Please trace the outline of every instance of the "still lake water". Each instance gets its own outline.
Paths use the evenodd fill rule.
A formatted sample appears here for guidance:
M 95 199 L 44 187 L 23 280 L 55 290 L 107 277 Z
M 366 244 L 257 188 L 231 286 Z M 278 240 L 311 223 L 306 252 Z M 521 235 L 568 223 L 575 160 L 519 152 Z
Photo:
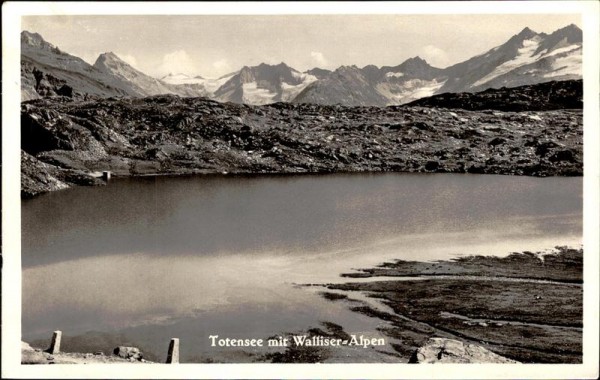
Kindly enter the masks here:
M 392 173 L 285 176 L 202 176 L 115 179 L 106 187 L 81 187 L 48 194 L 22 202 L 23 340 L 49 337 L 58 328 L 67 336 L 96 331 L 125 334 L 164 357 L 170 337 L 181 337 L 182 359 L 197 360 L 229 354 L 209 347 L 208 336 L 265 338 L 278 333 L 298 332 L 326 321 L 338 322 L 350 333 L 376 334 L 377 320 L 349 311 L 345 303 L 326 301 L 315 291 L 295 284 L 348 281 L 338 275 L 393 259 L 436 260 L 470 254 L 505 255 L 514 251 L 549 249 L 557 245 L 580 246 L 582 239 L 582 178 L 539 178 L 485 175 Z

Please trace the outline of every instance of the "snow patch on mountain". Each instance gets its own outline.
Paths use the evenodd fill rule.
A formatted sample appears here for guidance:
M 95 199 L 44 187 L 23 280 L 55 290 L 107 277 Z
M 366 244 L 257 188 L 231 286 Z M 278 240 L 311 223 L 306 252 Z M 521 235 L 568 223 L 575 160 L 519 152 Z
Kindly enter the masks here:
M 574 45 L 571 45 L 553 50 L 551 52 L 547 53 L 541 55 L 541 58 L 543 58 L 566 53 L 573 52 L 576 50 L 581 49 L 581 45 L 576 44 L 572 44 Z
M 235 73 L 216 79 L 209 79 L 211 78 L 204 79 L 204 83 L 201 83 L 204 87 L 209 93 L 214 94 L 217 90 L 219 88 L 229 80 L 235 75 Z
M 539 55 L 534 55 L 541 41 L 540 36 L 536 36 L 533 38 L 524 40 L 521 48 L 518 49 L 518 54 L 511 60 L 507 61 L 496 67 L 493 71 L 477 81 L 473 83 L 471 87 L 476 87 L 488 82 L 495 78 L 505 74 L 517 68 L 534 62 L 539 59 Z
M 288 66 L 283 62 L 277 65 L 259 64 L 261 65 L 251 67 L 245 66 L 238 72 L 230 76 L 221 78 L 220 83 L 214 82 L 215 87 L 214 97 L 220 101 L 260 105 L 284 101 L 292 101 L 303 90 L 312 83 L 318 80 L 318 76 L 307 73 L 302 73 Z
M 403 82 L 401 86 L 392 86 L 387 83 L 379 83 L 376 87 L 377 91 L 384 96 L 389 99 L 388 105 L 394 105 L 407 103 L 424 97 L 429 97 L 436 93 L 444 84 L 446 80 L 439 81 L 436 79 L 430 80 L 412 79 L 407 81 Z
M 256 81 L 252 82 L 242 83 L 243 94 L 242 97 L 242 101 L 247 104 L 260 105 L 270 104 L 275 102 L 274 98 L 277 96 L 277 93 L 267 90 L 269 89 L 259 88 L 257 82 Z
M 291 102 L 297 95 L 309 85 L 319 79 L 315 76 L 307 73 L 292 72 L 292 75 L 297 79 L 301 80 L 302 82 L 296 85 L 283 82 L 281 84 L 282 93 L 281 96 L 281 101 L 287 102 Z
M 396 78 L 400 78 L 404 76 L 405 74 L 401 72 L 389 72 L 384 75 L 388 78 L 392 77 Z
M 160 79 L 164 82 L 170 84 L 178 85 L 183 84 L 201 84 L 206 80 L 201 77 L 192 77 L 188 75 L 181 73 L 177 74 L 169 74 L 161 78 Z
M 294 77 L 295 79 L 302 80 L 302 82 L 305 78 L 307 74 L 298 72 L 294 69 L 292 69 L 291 72 L 292 77 Z M 310 75 L 309 73 L 308 75 Z
M 582 72 L 582 57 L 581 52 L 582 48 L 579 46 L 579 54 L 575 55 L 567 55 L 559 57 L 552 63 L 552 71 L 544 74 L 543 77 L 548 78 L 553 78 L 563 76 L 581 76 Z
M 200 76 L 194 76 L 194 77 L 181 73 L 176 74 L 170 74 L 165 76 L 160 79 L 167 84 L 180 85 L 197 85 L 203 87 L 206 91 L 208 93 L 212 95 L 216 92 L 216 90 L 229 80 L 234 74 L 230 74 L 216 79 L 210 78 L 204 78 Z

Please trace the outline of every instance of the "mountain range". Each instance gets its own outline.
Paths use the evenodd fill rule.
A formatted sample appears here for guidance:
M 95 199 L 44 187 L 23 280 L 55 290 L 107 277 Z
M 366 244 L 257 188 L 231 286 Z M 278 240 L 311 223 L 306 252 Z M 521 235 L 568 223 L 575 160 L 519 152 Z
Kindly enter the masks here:
M 352 106 L 383 106 L 403 104 L 425 97 L 443 93 L 476 92 L 490 88 L 513 87 L 557 80 L 582 79 L 582 31 L 576 25 L 569 25 L 550 34 L 536 33 L 527 27 L 503 44 L 477 56 L 443 69 L 433 67 L 420 57 L 411 58 L 396 66 L 342 66 L 333 71 L 317 68 L 302 73 L 283 63 L 272 65 L 245 66 L 238 71 L 216 79 L 210 79 L 182 74 L 171 74 L 159 79 L 147 75 L 136 69 L 111 52 L 101 54 L 92 66 L 82 59 L 64 52 L 35 33 L 23 31 L 21 35 L 21 62 L 22 100 L 53 96 L 65 96 L 78 98 L 123 96 L 140 97 L 161 94 L 173 94 L 185 97 L 207 97 L 219 101 L 258 105 L 278 102 L 309 103 L 328 105 L 338 104 Z

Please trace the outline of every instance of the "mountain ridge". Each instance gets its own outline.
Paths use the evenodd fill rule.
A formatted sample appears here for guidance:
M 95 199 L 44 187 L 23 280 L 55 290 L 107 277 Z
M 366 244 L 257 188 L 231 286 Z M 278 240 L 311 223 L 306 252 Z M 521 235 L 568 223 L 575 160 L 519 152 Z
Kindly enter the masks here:
M 168 84 L 159 79 L 149 76 L 138 70 L 112 52 L 107 52 L 99 55 L 93 66 L 93 67 L 109 76 L 117 77 L 125 81 L 132 83 L 134 89 L 138 92 L 145 95 L 174 94 L 184 96 L 204 96 L 208 95 L 202 86 L 193 83 L 183 84 Z
M 231 77 L 214 93 L 214 97 L 218 100 L 257 105 L 273 103 L 283 101 L 290 101 L 309 84 L 317 80 L 316 77 L 310 74 L 302 73 L 282 62 L 276 65 L 271 65 L 263 63 L 256 66 L 245 66 L 238 72 Z
M 558 80 L 582 79 L 582 31 L 573 23 L 548 34 L 538 33 L 527 27 L 511 37 L 505 43 L 466 60 L 444 68 L 433 67 L 423 58 L 414 56 L 395 66 L 383 66 L 367 65 L 361 68 L 354 65 L 343 65 L 332 71 L 316 67 L 301 73 L 283 62 L 274 65 L 263 63 L 256 66 L 244 66 L 239 70 L 216 79 L 205 78 L 199 75 L 170 74 L 158 79 L 145 74 L 127 63 L 113 52 L 101 53 L 93 66 L 79 58 L 62 51 L 39 34 L 26 31 L 21 32 L 22 60 L 22 100 L 51 96 L 98 97 L 125 96 L 136 97 L 163 94 L 173 94 L 186 97 L 203 96 L 223 102 L 258 105 L 280 102 L 353 105 L 358 106 L 383 106 L 403 104 L 425 97 L 445 93 L 478 92 L 489 88 L 514 87 Z

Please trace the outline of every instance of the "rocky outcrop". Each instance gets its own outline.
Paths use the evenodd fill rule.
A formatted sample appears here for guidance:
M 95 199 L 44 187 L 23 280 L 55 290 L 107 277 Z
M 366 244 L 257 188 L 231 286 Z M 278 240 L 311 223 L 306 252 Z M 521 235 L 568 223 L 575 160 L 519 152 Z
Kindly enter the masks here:
M 496 354 L 480 346 L 466 343 L 456 340 L 441 338 L 430 338 L 426 344 L 415 351 L 409 362 L 421 364 L 426 363 L 519 363 L 515 361 Z
M 22 88 L 21 95 L 23 101 L 45 97 L 67 96 L 72 98 L 77 96 L 72 87 L 68 85 L 66 80 L 60 79 L 47 72 L 41 71 L 37 67 L 27 60 L 23 60 L 21 67 L 21 78 L 22 82 L 21 87 Z
M 566 109 L 583 109 L 583 80 L 571 80 L 558 82 L 553 81 L 536 85 L 521 86 L 517 88 L 510 88 L 490 89 L 476 93 L 446 93 L 417 100 L 407 105 L 411 106 L 458 108 L 468 110 L 480 110 L 493 109 L 505 111 L 547 110 Z
M 133 347 L 119 346 L 120 347 L 116 347 L 113 351 L 113 354 L 119 357 L 132 361 L 141 361 L 143 358 L 143 353 L 137 347 Z
M 397 106 L 384 108 L 329 106 L 281 103 L 265 106 L 251 106 L 217 102 L 202 98 L 181 98 L 170 94 L 145 98 L 105 99 L 76 102 L 64 97 L 23 102 L 21 113 L 21 128 L 24 169 L 23 194 L 33 194 L 61 187 L 53 178 L 66 183 L 99 183 L 85 173 L 108 170 L 117 175 L 204 173 L 217 172 L 242 173 L 295 173 L 387 171 L 507 174 L 539 176 L 582 175 L 583 141 L 582 110 L 565 110 L 508 112 L 495 110 L 473 111 L 453 109 Z
M 106 183 L 98 178 L 94 177 L 91 173 L 78 170 L 67 169 L 54 165 L 42 162 L 26 152 L 21 151 L 21 194 L 22 198 L 30 198 L 41 193 L 65 189 L 71 186 L 78 185 L 92 186 L 95 185 L 103 185 Z
M 59 168 L 42 162 L 25 152 L 21 150 L 21 193 L 23 198 L 27 198 L 40 193 L 64 189 L 70 187 L 66 183 L 58 179 Z

